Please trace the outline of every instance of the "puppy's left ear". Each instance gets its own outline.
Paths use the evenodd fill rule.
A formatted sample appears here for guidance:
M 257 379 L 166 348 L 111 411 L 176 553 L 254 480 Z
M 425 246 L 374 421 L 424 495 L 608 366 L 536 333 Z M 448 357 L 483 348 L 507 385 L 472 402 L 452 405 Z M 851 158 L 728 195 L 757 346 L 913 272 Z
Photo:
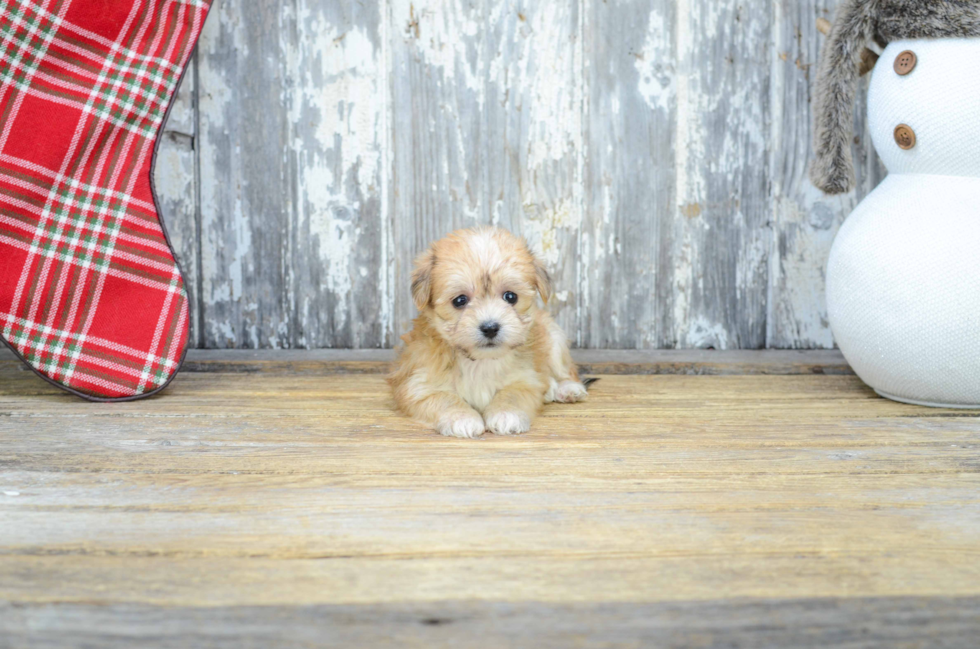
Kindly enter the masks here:
M 435 264 L 435 253 L 430 249 L 417 256 L 412 276 L 411 290 L 414 303 L 418 310 L 421 311 L 429 304 L 431 297 L 431 281 L 432 271 Z
M 535 287 L 546 305 L 552 293 L 552 284 L 550 275 L 542 262 L 535 257 L 534 259 L 535 277 Z

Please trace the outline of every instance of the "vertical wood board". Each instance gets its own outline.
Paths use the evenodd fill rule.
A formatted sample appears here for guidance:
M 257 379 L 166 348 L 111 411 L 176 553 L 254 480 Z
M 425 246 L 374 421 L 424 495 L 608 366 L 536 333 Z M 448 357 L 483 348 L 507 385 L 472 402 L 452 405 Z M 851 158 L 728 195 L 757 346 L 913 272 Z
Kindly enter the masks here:
M 199 267 L 200 255 L 198 200 L 197 148 L 196 57 L 192 57 L 183 76 L 162 131 L 155 159 L 154 176 L 154 187 L 159 204 L 158 209 L 182 272 L 191 310 L 189 343 L 193 346 L 201 346 L 201 312 L 198 287 L 201 276 Z
M 815 19 L 834 16 L 835 0 L 622 1 L 438 0 L 263 0 L 247 7 L 219 2 L 206 23 L 197 56 L 166 127 L 156 174 L 158 193 L 193 299 L 192 341 L 202 347 L 392 347 L 415 315 L 408 288 L 413 259 L 429 242 L 456 228 L 495 223 L 524 236 L 553 273 L 556 295 L 548 306 L 576 346 L 591 348 L 798 348 L 834 346 L 824 308 L 824 268 L 834 234 L 846 215 L 885 175 L 865 131 L 866 92 L 859 95 L 855 121 L 858 189 L 847 197 L 827 198 L 809 184 L 812 82 L 822 40 Z

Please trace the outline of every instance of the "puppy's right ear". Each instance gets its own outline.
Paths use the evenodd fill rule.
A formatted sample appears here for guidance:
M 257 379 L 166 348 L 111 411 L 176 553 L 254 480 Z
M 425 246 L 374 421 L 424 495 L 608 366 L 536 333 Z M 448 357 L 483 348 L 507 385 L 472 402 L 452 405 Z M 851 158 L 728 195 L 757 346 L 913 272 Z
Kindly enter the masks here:
M 421 311 L 429 304 L 431 297 L 431 277 L 433 268 L 435 264 L 435 255 L 431 249 L 425 251 L 416 258 L 412 277 L 411 290 L 414 303 L 418 310 Z

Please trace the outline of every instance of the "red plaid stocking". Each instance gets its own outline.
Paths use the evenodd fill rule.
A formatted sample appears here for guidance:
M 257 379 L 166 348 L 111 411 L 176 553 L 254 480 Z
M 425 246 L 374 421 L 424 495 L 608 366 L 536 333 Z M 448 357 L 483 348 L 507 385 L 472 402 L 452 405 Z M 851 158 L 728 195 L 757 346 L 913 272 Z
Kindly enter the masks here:
M 162 389 L 175 375 L 185 352 L 188 335 L 188 302 L 183 280 L 160 220 L 151 184 L 151 172 L 157 138 L 181 74 L 199 34 L 211 0 L 0 0 L 0 334 L 3 340 L 41 376 L 83 397 L 102 400 L 138 398 Z

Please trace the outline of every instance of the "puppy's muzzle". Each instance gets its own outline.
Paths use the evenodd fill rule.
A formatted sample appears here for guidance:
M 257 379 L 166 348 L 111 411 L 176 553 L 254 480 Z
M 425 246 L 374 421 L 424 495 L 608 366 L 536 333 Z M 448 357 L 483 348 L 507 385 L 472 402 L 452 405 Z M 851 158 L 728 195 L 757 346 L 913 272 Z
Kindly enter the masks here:
M 480 331 L 487 340 L 491 341 L 495 339 L 500 330 L 500 324 L 493 321 L 489 321 L 481 324 L 480 327 Z

